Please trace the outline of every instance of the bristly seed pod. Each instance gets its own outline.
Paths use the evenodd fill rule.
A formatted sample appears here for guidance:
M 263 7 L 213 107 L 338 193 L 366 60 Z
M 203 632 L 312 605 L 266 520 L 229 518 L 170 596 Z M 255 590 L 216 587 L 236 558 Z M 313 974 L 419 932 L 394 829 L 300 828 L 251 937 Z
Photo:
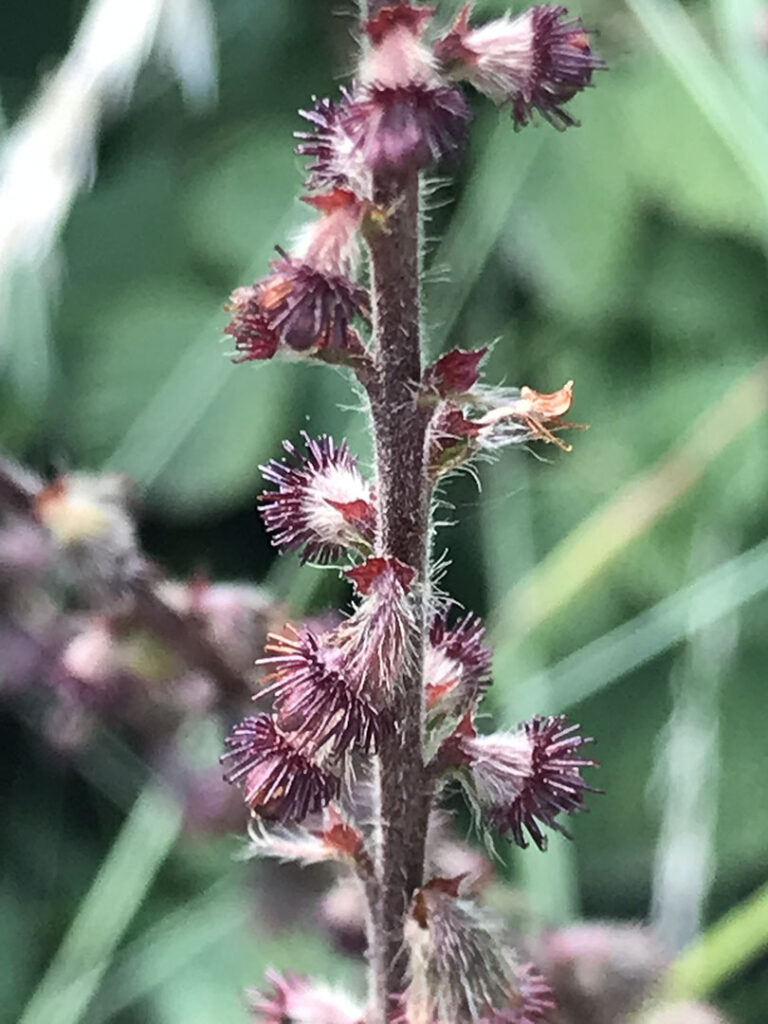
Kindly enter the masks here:
M 286 821 L 301 821 L 309 814 L 322 810 L 339 792 L 339 779 L 315 760 L 304 748 L 308 746 L 297 733 L 290 737 L 283 734 L 268 714 L 247 717 L 236 726 L 225 741 L 229 749 L 220 760 L 228 766 L 224 779 L 243 788 L 246 802 L 253 812 L 265 818 Z
M 281 344 L 296 352 L 316 352 L 324 349 L 356 351 L 362 347 L 350 325 L 355 316 L 369 318 L 369 300 L 367 291 L 352 280 L 359 253 L 358 232 L 365 208 L 358 197 L 347 189 L 337 188 L 304 199 L 321 212 L 321 217 L 307 226 L 290 254 L 279 250 L 281 258 L 274 261 L 270 273 L 252 286 L 239 288 L 232 294 L 230 309 L 234 314 L 224 331 L 235 338 L 239 361 L 266 359 L 273 357 Z
M 576 752 L 591 740 L 578 734 L 579 725 L 569 725 L 565 716 L 536 717 L 521 725 L 516 733 L 498 733 L 478 736 L 468 714 L 450 738 L 443 743 L 437 760 L 441 767 L 468 768 L 468 774 L 458 773 L 467 795 L 485 821 L 504 834 L 509 833 L 520 848 L 528 847 L 526 832 L 541 851 L 546 849 L 547 840 L 540 827 L 540 823 L 570 838 L 569 834 L 557 819 L 558 815 L 584 810 L 584 792 L 597 792 L 582 779 L 581 772 L 584 767 L 597 767 L 597 762 L 582 758 Z
M 247 992 L 251 1013 L 255 1024 L 360 1024 L 364 1015 L 363 1009 L 355 1004 L 345 993 L 291 973 L 283 974 L 271 969 L 266 972 L 266 979 L 271 986 L 271 992 L 252 989 Z
M 370 557 L 362 564 L 344 572 L 363 599 L 353 615 L 337 629 L 337 639 L 347 655 L 346 665 L 348 673 L 369 693 L 390 694 L 398 680 L 403 665 L 408 656 L 408 638 L 411 632 L 412 610 L 409 594 L 416 575 L 413 568 L 392 557 Z
M 380 9 L 364 26 L 370 44 L 361 62 L 354 102 L 347 107 L 344 132 L 371 171 L 413 169 L 427 166 L 454 152 L 461 144 L 471 112 L 462 94 L 442 81 L 436 72 L 432 53 L 422 40 L 424 29 L 433 12 L 432 7 L 415 8 L 403 1 Z
M 405 931 L 406 941 L 410 954 L 411 979 L 405 998 L 408 1021 L 449 1021 L 453 1024 L 474 1024 L 520 1000 L 516 984 L 516 960 L 511 949 L 505 944 L 502 928 L 474 903 L 459 897 L 461 878 L 449 879 L 436 878 L 432 880 L 415 894 Z
M 588 35 L 579 19 L 563 19 L 568 10 L 561 4 L 539 4 L 516 16 L 509 13 L 476 28 L 470 28 L 469 21 L 473 3 L 464 4 L 448 34 L 436 43 L 434 52 L 454 78 L 469 80 L 475 87 L 501 105 L 510 104 L 516 128 L 527 125 L 536 111 L 559 130 L 579 123 L 562 106 L 591 83 L 593 71 L 604 69 L 605 63 L 592 52 Z
M 366 691 L 347 676 L 345 651 L 335 644 L 333 633 L 320 637 L 304 626 L 300 631 L 292 630 L 293 636 L 270 635 L 266 650 L 269 654 L 258 663 L 272 669 L 272 675 L 266 678 L 267 686 L 258 696 L 271 696 L 275 700 L 278 727 L 286 733 L 296 729 L 312 737 L 313 745 L 318 749 L 331 742 L 333 755 L 339 755 L 354 750 L 370 752 L 376 749 L 382 734 L 392 729 L 394 724 L 387 710 L 374 705 Z
M 260 468 L 265 478 L 277 486 L 277 490 L 263 492 L 259 500 L 262 517 L 275 545 L 282 550 L 302 550 L 302 561 L 312 560 L 321 564 L 337 561 L 348 548 L 370 550 L 376 527 L 376 512 L 369 485 L 362 477 L 357 467 L 357 460 L 349 451 L 345 441 L 338 445 L 326 434 L 314 440 L 302 431 L 307 453 L 303 454 L 290 442 L 284 441 L 282 445 L 294 463 L 273 460 Z

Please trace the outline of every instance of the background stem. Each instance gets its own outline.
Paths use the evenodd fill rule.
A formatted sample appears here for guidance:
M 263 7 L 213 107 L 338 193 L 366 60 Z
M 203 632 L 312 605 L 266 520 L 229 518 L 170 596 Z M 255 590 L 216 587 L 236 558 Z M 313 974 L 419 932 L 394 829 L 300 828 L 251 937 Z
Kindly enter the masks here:
M 385 229 L 370 238 L 377 373 L 375 382 L 369 390 L 375 437 L 379 515 L 378 554 L 396 557 L 418 571 L 413 593 L 413 624 L 408 646 L 411 654 L 394 696 L 397 733 L 383 741 L 378 759 L 380 833 L 377 850 L 378 900 L 372 911 L 369 944 L 371 965 L 373 1021 L 383 1024 L 393 996 L 405 987 L 406 958 L 403 952 L 403 922 L 413 893 L 423 882 L 425 840 L 432 793 L 423 766 L 423 668 L 428 580 L 429 485 L 425 450 L 429 413 L 417 407 L 413 389 L 421 374 L 420 327 L 420 209 L 418 172 L 402 176 L 381 174 L 376 178 L 375 200 L 390 212 Z

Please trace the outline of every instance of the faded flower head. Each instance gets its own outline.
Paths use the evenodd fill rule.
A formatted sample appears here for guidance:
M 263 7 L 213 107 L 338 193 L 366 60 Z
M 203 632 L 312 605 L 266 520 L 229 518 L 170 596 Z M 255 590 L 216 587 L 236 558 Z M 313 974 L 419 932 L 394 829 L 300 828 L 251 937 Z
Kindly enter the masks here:
M 281 732 L 268 714 L 247 717 L 235 726 L 226 740 L 228 750 L 220 760 L 227 766 L 224 779 L 243 788 L 245 800 L 253 812 L 264 818 L 286 821 L 302 821 L 308 814 L 319 812 L 337 795 L 340 780 L 313 758 L 299 734 L 287 735 Z
M 236 289 L 231 298 L 232 318 L 224 331 L 235 338 L 239 361 L 271 358 L 282 344 L 295 351 L 358 348 L 360 344 L 350 326 L 355 317 L 367 318 L 370 312 L 367 291 L 351 279 L 359 256 L 358 230 L 365 208 L 357 196 L 347 189 L 335 188 L 328 192 L 304 198 L 322 214 L 304 229 L 290 253 L 281 252 L 281 258 L 273 262 L 271 272 L 251 286 Z
M 562 106 L 590 83 L 593 71 L 604 68 L 604 63 L 592 51 L 588 35 L 579 19 L 567 17 L 567 9 L 561 4 L 539 4 L 518 15 L 507 14 L 473 29 L 469 24 L 472 2 L 463 7 L 450 30 L 435 46 L 435 53 L 447 66 L 454 77 L 465 79 L 500 105 L 510 104 L 516 127 L 526 126 L 536 111 L 558 129 L 579 123 Z
M 526 386 L 519 388 L 488 388 L 481 385 L 464 394 L 453 393 L 441 403 L 432 421 L 430 437 L 430 472 L 435 477 L 471 462 L 472 458 L 491 455 L 503 447 L 538 441 L 555 445 L 565 452 L 572 448 L 557 435 L 563 429 L 586 429 L 586 425 L 563 420 L 573 401 L 573 381 L 568 381 L 563 387 L 552 393 L 542 393 Z M 436 371 L 439 362 L 431 370 Z
M 335 561 L 350 547 L 369 549 L 375 532 L 376 513 L 370 488 L 359 472 L 356 459 L 349 451 L 346 442 L 336 445 L 332 438 L 324 435 L 314 440 L 303 432 L 306 454 L 302 453 L 288 441 L 282 443 L 292 461 L 272 461 L 260 468 L 265 478 L 277 486 L 277 490 L 264 492 L 260 498 L 261 513 L 275 545 L 283 550 L 302 550 L 302 561 L 312 560 L 323 564 Z
M 255 1024 L 359 1024 L 363 1017 L 363 1010 L 341 991 L 291 973 L 285 974 L 271 969 L 266 972 L 266 980 L 271 988 L 267 990 L 251 990 L 247 993 L 251 1014 Z
M 596 766 L 596 762 L 582 758 L 577 752 L 588 741 L 578 733 L 579 725 L 568 725 L 565 716 L 535 717 L 519 727 L 517 732 L 477 736 L 470 716 L 466 716 L 454 734 L 442 745 L 439 758 L 446 767 L 465 765 L 469 770 L 469 786 L 466 777 L 461 778 L 470 799 L 476 805 L 482 818 L 504 834 L 509 834 L 521 848 L 527 848 L 529 835 L 540 850 L 546 849 L 547 840 L 541 829 L 541 824 L 568 837 L 568 833 L 557 819 L 561 813 L 569 814 L 583 809 L 584 791 L 593 791 L 580 776 L 583 767 Z
M 542 966 L 555 991 L 562 1016 L 566 1024 L 575 1024 L 585 1019 L 598 1024 L 610 1024 L 627 1019 L 652 996 L 667 966 L 668 959 L 658 942 L 647 928 L 637 925 L 606 921 L 570 925 L 546 934 L 542 942 L 539 955 Z

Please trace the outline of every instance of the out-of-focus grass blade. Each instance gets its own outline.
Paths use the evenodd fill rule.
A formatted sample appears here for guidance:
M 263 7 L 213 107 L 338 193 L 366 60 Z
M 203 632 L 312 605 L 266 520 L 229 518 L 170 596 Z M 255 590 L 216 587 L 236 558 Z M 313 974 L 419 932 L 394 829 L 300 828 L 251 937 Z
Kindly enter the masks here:
M 753 103 L 755 111 L 766 122 L 764 97 L 768 83 L 768 69 L 765 58 L 764 41 L 760 33 L 760 19 L 766 16 L 764 0 L 712 0 L 712 10 L 724 47 L 726 59 L 732 73 L 741 84 Z
M 242 931 L 252 916 L 252 908 L 229 875 L 217 882 L 199 897 L 166 916 L 160 923 L 136 940 L 119 955 L 99 997 L 88 1017 L 88 1024 L 99 1024 L 109 1021 L 123 1009 L 141 999 L 211 947 Z
M 721 688 L 735 654 L 739 635 L 738 619 L 734 613 L 705 630 L 695 628 L 700 611 L 694 598 L 689 608 L 691 627 L 688 632 L 688 644 L 671 672 L 672 709 L 666 726 L 662 731 L 651 790 L 662 806 L 661 826 L 655 853 L 652 900 L 654 929 L 665 949 L 676 952 L 684 948 L 700 933 L 703 911 L 715 872 L 715 837 L 720 779 L 719 730 Z M 704 536 L 695 537 L 691 562 L 699 569 L 704 560 L 711 563 L 715 545 Z
M 218 357 L 215 341 L 221 331 L 222 321 L 221 313 L 217 311 L 209 323 L 205 324 L 169 377 L 158 386 L 117 447 L 105 464 L 105 468 L 126 472 L 141 485 L 148 486 L 161 474 L 227 383 L 235 368 L 231 362 Z M 252 280 L 259 272 L 254 268 L 243 276 L 242 280 Z
M 745 901 L 731 910 L 705 933 L 696 943 L 679 957 L 670 970 L 669 987 L 673 995 L 680 998 L 705 998 L 736 973 L 746 967 L 754 960 L 768 951 L 768 883 Z
M 707 118 L 729 147 L 744 172 L 759 191 L 768 207 L 768 127 L 755 112 L 743 94 L 711 51 L 688 15 L 676 0 L 665 2 L 658 0 L 626 0 L 626 4 Z
M 181 811 L 168 794 L 155 783 L 150 783 L 139 796 L 95 879 L 53 960 L 25 1009 L 19 1024 L 76 1024 L 81 1020 L 98 988 L 115 949 L 147 893 L 157 872 L 169 853 L 178 835 L 181 822 Z
M 758 595 L 768 591 L 768 539 L 744 553 L 734 558 L 637 616 L 565 658 L 544 673 L 537 673 L 520 684 L 523 693 L 538 692 L 541 676 L 547 677 L 551 702 L 540 709 L 542 713 L 560 711 L 587 698 L 673 646 L 685 638 L 711 626 L 733 612 Z
M 648 530 L 697 483 L 708 466 L 735 440 L 768 412 L 768 359 L 764 359 L 743 379 L 734 384 L 716 403 L 701 414 L 681 443 L 675 446 L 646 472 L 629 481 L 614 499 L 584 520 L 525 578 L 509 592 L 500 605 L 495 624 L 497 655 L 501 660 L 514 650 L 520 638 L 560 611 L 609 565 L 630 543 Z
M 506 224 L 521 187 L 532 168 L 543 141 L 543 133 L 532 133 L 522 136 L 512 131 L 506 117 L 502 116 L 502 121 L 492 129 L 485 147 L 473 165 L 472 174 L 434 260 L 435 267 L 448 267 L 450 287 L 440 289 L 439 310 L 427 311 L 436 324 L 431 333 L 433 343 L 439 349 L 448 337 Z

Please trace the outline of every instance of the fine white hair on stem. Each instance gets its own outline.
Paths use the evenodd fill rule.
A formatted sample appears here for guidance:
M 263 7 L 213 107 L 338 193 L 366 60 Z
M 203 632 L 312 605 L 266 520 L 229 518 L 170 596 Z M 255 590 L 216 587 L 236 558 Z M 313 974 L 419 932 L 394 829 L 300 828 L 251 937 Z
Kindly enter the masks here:
M 11 127 L 0 146 L 0 335 L 13 345 L 13 332 L 3 329 L 11 306 L 10 288 L 19 283 L 19 274 L 40 272 L 50 261 L 58 236 L 77 193 L 92 184 L 95 173 L 95 149 L 100 127 L 107 114 L 130 99 L 140 70 L 154 55 L 174 71 L 189 102 L 198 105 L 214 98 L 217 86 L 214 26 L 210 0 L 91 0 L 67 55 L 45 83 L 25 114 Z

